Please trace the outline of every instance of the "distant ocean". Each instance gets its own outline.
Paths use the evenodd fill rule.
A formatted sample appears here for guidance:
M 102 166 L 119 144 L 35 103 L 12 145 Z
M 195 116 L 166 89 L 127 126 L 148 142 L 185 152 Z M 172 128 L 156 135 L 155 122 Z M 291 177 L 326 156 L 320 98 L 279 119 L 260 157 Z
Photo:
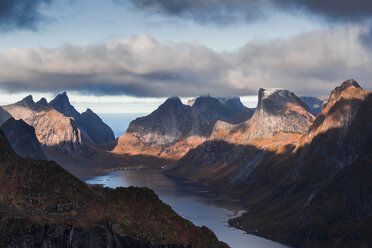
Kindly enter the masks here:
M 110 126 L 113 131 L 116 138 L 124 134 L 128 127 L 130 122 L 136 118 L 148 115 L 147 113 L 113 113 L 115 114 L 109 113 L 99 113 L 100 118 L 108 125 Z

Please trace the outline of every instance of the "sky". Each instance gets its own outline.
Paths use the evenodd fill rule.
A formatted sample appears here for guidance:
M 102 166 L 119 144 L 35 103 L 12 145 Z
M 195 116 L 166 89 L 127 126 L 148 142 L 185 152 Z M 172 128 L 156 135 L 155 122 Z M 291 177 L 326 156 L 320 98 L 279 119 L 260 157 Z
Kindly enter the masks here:
M 366 89 L 372 89 L 372 8 L 372 2 L 368 0 L 213 0 L 46 0 L 0 0 L 0 105 L 12 103 L 31 93 L 36 101 L 43 95 L 50 101 L 57 93 L 67 91 L 71 101 L 80 112 L 88 107 L 99 113 L 149 113 L 169 96 L 180 96 L 183 101 L 202 95 L 227 97 L 232 96 L 241 96 L 244 104 L 250 107 L 256 106 L 258 88 L 280 87 L 289 89 L 298 95 L 323 96 L 347 79 L 354 78 Z

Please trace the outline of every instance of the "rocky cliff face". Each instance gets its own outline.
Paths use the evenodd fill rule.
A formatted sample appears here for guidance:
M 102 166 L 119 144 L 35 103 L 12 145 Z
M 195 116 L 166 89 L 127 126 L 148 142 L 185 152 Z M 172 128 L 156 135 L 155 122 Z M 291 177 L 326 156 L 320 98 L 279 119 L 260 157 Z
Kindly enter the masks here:
M 11 118 L 11 115 L 1 107 L 0 108 L 0 126 L 4 123 L 9 119 Z
M 219 120 L 235 122 L 242 120 L 246 120 L 251 117 L 249 109 L 245 108 L 238 98 L 215 98 L 208 96 L 204 96 L 196 99 L 191 106 L 182 104 L 181 100 L 177 97 L 173 97 L 168 99 L 156 110 L 148 116 L 139 118 L 131 122 L 127 131 L 124 135 L 119 138 L 117 147 L 113 151 L 122 154 L 143 154 L 168 157 L 173 158 L 178 158 L 185 154 L 191 148 L 193 148 L 205 141 L 210 135 L 213 129 L 214 124 Z
M 68 117 L 72 117 L 76 120 L 75 121 L 80 117 L 80 113 L 71 105 L 68 97 L 66 92 L 63 92 L 63 93 L 56 96 L 48 105 L 52 107 L 61 113 Z
M 81 114 L 71 105 L 68 97 L 66 92 L 58 95 L 48 105 L 52 107 L 61 113 L 68 117 L 72 117 L 78 125 L 80 129 L 85 135 L 85 137 L 94 143 L 99 144 L 111 142 L 115 140 L 115 137 L 113 132 L 109 126 L 103 122 L 101 118 L 97 115 L 90 109 L 87 109 L 87 111 Z
M 315 118 L 307 109 L 307 105 L 303 102 L 293 93 L 287 90 L 281 89 L 260 89 L 258 96 L 258 104 L 253 116 L 247 121 L 232 126 L 230 123 L 219 121 L 215 124 L 212 134 L 212 139 L 221 139 L 228 142 L 237 143 L 249 144 L 258 139 L 267 139 L 275 137 L 278 134 L 284 133 L 291 134 L 302 134 L 307 130 Z
M 28 125 L 22 120 L 16 120 L 13 118 L 11 118 L 3 124 L 0 128 L 4 133 L 11 147 L 16 153 L 22 157 L 26 158 L 43 159 L 47 159 L 47 158 L 42 149 L 41 145 L 36 137 L 35 130 L 34 128 Z
M 206 182 L 216 185 L 222 185 L 234 183 L 249 177 L 250 173 L 263 161 L 272 154 L 284 152 L 291 147 L 291 150 L 297 145 L 302 134 L 308 129 L 312 122 L 314 117 L 306 110 L 307 106 L 295 95 L 287 90 L 281 89 L 259 89 L 258 104 L 255 112 L 252 118 L 245 122 L 235 125 L 225 122 L 219 121 L 215 124 L 213 132 L 209 140 L 203 144 L 190 151 L 170 168 L 169 173 L 176 176 L 184 177 L 201 182 Z
M 206 227 L 197 227 L 190 222 L 180 217 L 168 206 L 163 203 L 154 192 L 146 188 L 133 188 L 135 187 L 111 189 L 87 185 L 70 174 L 53 162 L 21 158 L 15 154 L 0 130 L 0 247 L 106 247 L 151 248 L 170 247 L 179 248 L 194 247 L 207 248 L 211 247 L 222 248 L 228 248 L 226 244 L 219 242 L 215 235 Z
M 313 121 L 314 117 L 308 112 L 307 105 L 303 102 L 293 93 L 287 90 L 279 89 L 260 89 L 258 103 L 255 113 L 250 120 L 251 131 L 250 138 L 270 138 L 281 132 L 286 133 L 302 133 L 306 131 Z
M 363 90 L 354 80 L 348 80 L 334 90 L 313 123 L 307 131 L 301 135 L 283 134 L 246 144 L 229 143 L 219 140 L 210 141 L 188 152 L 170 171 L 173 175 L 182 176 L 198 181 L 242 199 L 247 206 L 247 212 L 238 218 L 231 220 L 230 224 L 245 231 L 297 247 L 370 247 L 372 243 L 372 189 L 372 144 L 372 92 Z
M 143 143 L 150 146 L 155 145 L 167 145 L 171 144 L 185 136 L 191 131 L 191 121 L 192 117 L 191 108 L 182 104 L 181 100 L 177 97 L 173 97 L 168 99 L 156 110 L 147 116 L 138 118 L 130 123 L 127 132 L 134 136 Z
M 104 123 L 102 119 L 90 109 L 88 108 L 86 111 L 81 114 L 79 120 L 78 118 L 78 123 L 80 127 L 86 131 L 91 139 L 95 144 L 101 144 L 110 142 L 116 139 L 113 132 L 111 128 L 105 123 Z
M 73 155 L 84 150 L 84 146 L 81 132 L 73 118 L 64 116 L 53 108 L 48 106 L 38 105 L 33 101 L 32 96 L 28 96 L 21 101 L 11 105 L 3 106 L 4 109 L 11 114 L 14 119 L 18 120 L 22 119 L 26 123 L 34 128 L 36 135 L 44 150 L 49 151 L 57 150 L 63 153 Z
M 193 119 L 192 126 L 191 134 L 206 137 L 210 136 L 214 126 L 217 121 L 224 121 L 230 123 L 232 119 L 235 122 L 240 119 L 244 121 L 248 120 L 251 116 L 241 102 L 239 98 L 215 98 L 208 96 L 197 98 L 192 106 Z M 242 115 L 243 110 L 246 115 L 245 118 L 241 118 L 244 114 Z

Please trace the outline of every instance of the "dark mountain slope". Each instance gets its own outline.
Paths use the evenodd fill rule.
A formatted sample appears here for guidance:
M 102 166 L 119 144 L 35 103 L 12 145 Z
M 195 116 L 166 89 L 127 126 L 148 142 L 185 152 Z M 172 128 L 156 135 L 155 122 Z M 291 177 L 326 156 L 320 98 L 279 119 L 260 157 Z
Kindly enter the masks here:
M 35 133 L 35 129 L 27 124 L 22 120 L 16 120 L 11 118 L 3 124 L 0 128 L 6 136 L 12 148 L 16 153 L 22 157 L 26 158 L 43 159 L 47 159 L 47 158 L 42 149 L 41 145 L 38 140 Z
M 187 177 L 233 195 L 246 203 L 247 211 L 241 217 L 231 220 L 230 224 L 251 233 L 297 247 L 372 247 L 372 115 L 372 92 L 363 90 L 355 81 L 349 80 L 334 90 L 308 131 L 292 143 L 288 142 L 289 137 L 279 136 L 247 144 L 228 143 L 218 140 L 207 142 L 191 151 L 177 163 L 170 172 L 174 175 Z
M 324 107 L 307 134 L 303 136 L 301 143 L 296 152 L 280 163 L 267 164 L 260 167 L 255 173 L 256 181 L 273 182 L 265 186 L 256 182 L 245 194 L 250 210 L 241 217 L 230 222 L 234 225 L 242 226 L 245 230 L 254 231 L 261 235 L 301 247 L 372 247 L 372 145 L 372 93 L 361 89 L 355 81 L 348 80 L 332 92 L 328 102 Z M 264 174 L 265 170 L 274 173 L 275 177 L 271 174 Z
M 92 139 L 95 144 L 101 144 L 110 142 L 114 140 L 115 139 L 114 134 L 111 128 L 105 123 L 104 123 L 102 119 L 90 109 L 88 108 L 86 111 L 81 114 L 79 119 L 78 120 L 78 125 L 88 133 L 90 138 Z
M 161 202 L 154 192 L 146 188 L 133 188 L 135 187 L 111 189 L 87 185 L 70 174 L 53 162 L 29 159 L 24 159 L 16 155 L 10 147 L 2 132 L 0 134 L 0 247 L 122 247 L 135 248 L 172 247 L 176 248 L 189 247 L 228 247 L 221 243 L 209 229 L 196 227 L 192 223 L 181 218 L 168 206 Z
M 0 108 L 0 126 L 9 119 L 11 118 L 11 115 L 1 107 Z

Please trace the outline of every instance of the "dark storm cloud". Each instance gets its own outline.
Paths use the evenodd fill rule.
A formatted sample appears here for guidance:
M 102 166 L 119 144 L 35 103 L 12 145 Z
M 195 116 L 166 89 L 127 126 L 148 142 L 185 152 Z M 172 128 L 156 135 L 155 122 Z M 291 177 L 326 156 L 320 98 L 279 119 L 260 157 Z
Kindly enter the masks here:
M 54 0 L 0 0 L 0 30 L 7 31 L 15 29 L 28 29 L 35 30 L 39 27 L 40 23 L 46 20 L 46 17 L 40 12 L 40 8 L 44 5 L 50 4 Z
M 134 5 L 140 9 L 155 13 L 160 13 L 173 16 L 192 19 L 201 23 L 211 23 L 224 24 L 233 23 L 239 21 L 250 21 L 263 16 L 273 10 L 277 10 L 286 12 L 301 11 L 323 17 L 328 20 L 346 22 L 354 22 L 369 19 L 372 14 L 372 1 L 368 0 L 232 0 L 228 1 L 224 0 L 184 0 L 180 1 L 170 0 L 130 0 Z
M 220 0 L 184 0 L 180 1 L 168 0 L 130 0 L 137 8 L 153 13 L 160 13 L 172 16 L 175 16 L 192 19 L 201 23 L 207 23 L 228 24 L 238 22 L 238 21 L 253 20 L 263 16 L 262 10 L 263 6 L 267 4 L 267 0 L 251 0 L 253 1 L 235 0 L 228 1 Z

